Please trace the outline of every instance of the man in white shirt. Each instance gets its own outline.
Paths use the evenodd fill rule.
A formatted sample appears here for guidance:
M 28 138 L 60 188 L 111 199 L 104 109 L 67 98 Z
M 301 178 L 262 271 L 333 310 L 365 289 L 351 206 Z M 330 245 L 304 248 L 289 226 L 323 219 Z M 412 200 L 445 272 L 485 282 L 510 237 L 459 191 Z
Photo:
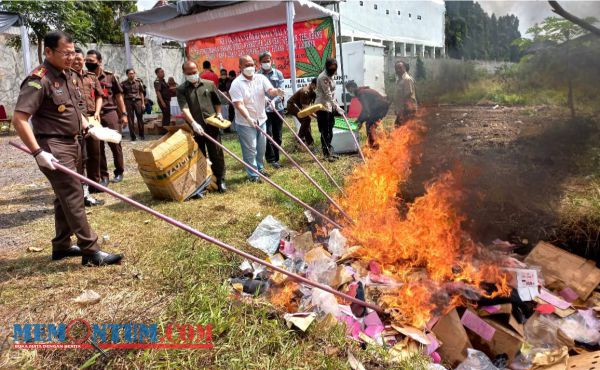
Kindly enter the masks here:
M 245 55 L 240 58 L 239 66 L 242 73 L 232 82 L 229 92 L 233 103 L 238 113 L 235 117 L 236 128 L 241 146 L 243 160 L 267 177 L 268 175 L 264 169 L 264 158 L 266 147 L 266 137 L 254 126 L 259 126 L 262 130 L 266 130 L 266 125 L 267 115 L 265 110 L 266 96 L 283 96 L 283 90 L 274 88 L 268 79 L 263 75 L 259 74 L 255 74 L 255 63 L 251 56 Z M 248 169 L 245 169 L 251 182 L 258 182 L 259 178 L 255 173 Z

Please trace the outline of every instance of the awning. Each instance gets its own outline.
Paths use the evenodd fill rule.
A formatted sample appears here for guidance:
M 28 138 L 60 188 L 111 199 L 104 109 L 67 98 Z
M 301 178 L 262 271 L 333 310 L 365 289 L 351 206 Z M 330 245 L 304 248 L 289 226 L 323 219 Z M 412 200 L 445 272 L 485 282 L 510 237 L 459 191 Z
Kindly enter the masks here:
M 19 14 L 8 12 L 0 11 L 0 33 L 1 33 L 7 30 L 12 27 L 20 27 L 22 24 L 22 20 Z
M 130 33 L 151 35 L 178 41 L 185 41 L 282 24 L 286 23 L 286 1 L 218 1 L 214 2 L 208 1 L 179 1 L 176 6 L 169 5 L 127 15 L 122 29 L 126 32 L 132 21 L 142 25 L 131 28 Z M 295 21 L 301 21 L 329 16 L 338 19 L 337 13 L 307 0 L 294 0 L 295 10 Z M 198 11 L 194 14 L 183 15 L 179 12 L 191 11 Z
M 10 12 L 0 11 L 0 33 L 5 31 L 12 27 L 20 27 L 21 43 L 21 50 L 23 55 L 24 69 L 25 73 L 29 74 L 31 70 L 31 61 L 29 53 L 29 38 L 27 29 L 24 21 L 20 14 Z

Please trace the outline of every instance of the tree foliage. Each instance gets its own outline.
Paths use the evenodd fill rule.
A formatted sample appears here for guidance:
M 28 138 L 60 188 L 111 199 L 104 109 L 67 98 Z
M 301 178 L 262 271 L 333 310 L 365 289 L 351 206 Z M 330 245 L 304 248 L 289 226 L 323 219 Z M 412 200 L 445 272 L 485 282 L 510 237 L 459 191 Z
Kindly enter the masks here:
M 53 30 L 61 30 L 71 34 L 75 41 L 80 44 L 93 43 L 103 43 L 122 44 L 124 40 L 121 30 L 121 20 L 123 16 L 137 10 L 136 1 L 100 1 L 96 0 L 82 1 L 64 0 L 66 1 L 8 1 L 0 2 L 0 9 L 7 11 L 18 13 L 25 19 L 25 23 L 29 30 L 32 43 L 37 44 L 39 53 L 41 56 L 41 46 L 44 35 Z M 19 37 L 13 37 L 10 41 L 10 45 L 19 48 L 21 43 Z M 132 43 L 140 43 L 140 38 L 132 38 Z
M 519 48 L 512 42 L 522 36 L 518 30 L 519 20 L 515 15 L 508 15 L 497 17 L 493 13 L 491 17 L 484 11 L 478 3 L 471 1 L 446 1 L 446 18 L 445 27 L 446 45 L 449 56 L 455 58 L 492 60 L 518 61 L 520 54 Z

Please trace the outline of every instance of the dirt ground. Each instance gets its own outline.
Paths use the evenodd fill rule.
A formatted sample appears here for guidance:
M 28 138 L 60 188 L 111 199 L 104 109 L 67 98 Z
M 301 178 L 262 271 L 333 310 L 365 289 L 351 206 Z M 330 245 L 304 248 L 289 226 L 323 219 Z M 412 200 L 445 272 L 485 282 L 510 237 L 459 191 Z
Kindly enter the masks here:
M 460 165 L 464 170 L 463 184 L 466 194 L 464 211 L 469 220 L 468 227 L 477 240 L 487 243 L 497 238 L 514 241 L 519 244 L 524 240 L 531 245 L 542 239 L 562 243 L 564 240 L 555 240 L 555 229 L 560 221 L 560 202 L 567 190 L 577 185 L 578 180 L 585 175 L 578 164 L 586 150 L 593 144 L 598 131 L 598 124 L 587 120 L 573 121 L 566 115 L 557 110 L 546 107 L 505 107 L 479 106 L 441 106 L 427 109 L 427 123 L 429 131 L 422 149 L 423 154 L 421 163 L 415 170 L 407 190 L 409 198 L 423 193 L 423 184 L 442 171 Z

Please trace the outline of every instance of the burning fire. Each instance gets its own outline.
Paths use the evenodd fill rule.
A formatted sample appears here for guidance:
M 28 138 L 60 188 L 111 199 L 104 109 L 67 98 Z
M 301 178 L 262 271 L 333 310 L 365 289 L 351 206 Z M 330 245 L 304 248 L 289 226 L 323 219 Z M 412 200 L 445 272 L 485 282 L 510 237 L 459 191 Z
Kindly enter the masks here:
M 488 282 L 496 285 L 495 295 L 510 292 L 505 277 L 491 262 L 482 262 L 477 259 L 477 246 L 462 229 L 461 224 L 465 219 L 458 206 L 462 196 L 458 171 L 446 172 L 426 186 L 426 193 L 407 206 L 405 214 L 398 208 L 404 204 L 398 190 L 409 178 L 412 166 L 419 161 L 418 146 L 422 141 L 426 130 L 421 121 L 417 118 L 380 139 L 380 150 L 369 152 L 367 164 L 356 168 L 346 181 L 347 188 L 353 190 L 339 200 L 341 205 L 355 222 L 344 227 L 344 235 L 353 243 L 360 246 L 360 257 L 367 261 L 375 260 L 381 265 L 385 273 L 397 280 L 402 285 L 385 293 L 380 302 L 392 313 L 395 320 L 421 327 L 428 321 L 433 310 L 441 311 L 454 304 L 464 304 L 462 297 L 468 292 L 481 295 L 487 295 L 480 287 L 481 283 Z

